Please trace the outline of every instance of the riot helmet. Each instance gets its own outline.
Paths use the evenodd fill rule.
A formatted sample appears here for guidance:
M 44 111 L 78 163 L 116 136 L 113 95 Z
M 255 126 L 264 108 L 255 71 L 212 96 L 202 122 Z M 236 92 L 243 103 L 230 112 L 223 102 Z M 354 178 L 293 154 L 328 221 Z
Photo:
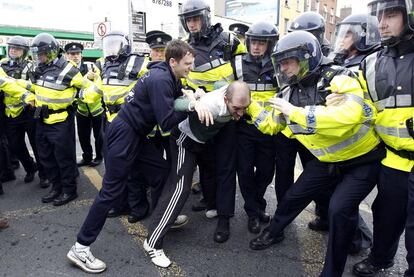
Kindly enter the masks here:
M 370 15 L 364 14 L 355 14 L 347 17 L 341 22 L 336 25 L 334 52 L 335 61 L 342 64 L 345 59 L 348 58 L 351 53 L 356 51 L 359 54 L 367 53 L 378 47 L 380 44 L 380 37 L 378 29 L 378 22 L 376 18 Z M 370 33 L 366 32 L 370 29 Z
M 413 32 L 412 31 L 409 26 L 407 19 L 408 11 L 406 7 L 406 0 L 375 0 L 368 3 L 368 10 L 369 14 L 376 17 L 378 21 L 378 27 L 381 37 L 381 41 L 382 45 L 387 46 L 394 46 L 403 40 L 406 40 L 406 35 Z M 368 37 L 371 37 L 370 33 L 374 30 L 368 30 Z M 398 20 L 399 17 L 403 20 Z
M 297 17 L 288 27 L 288 32 L 291 32 L 300 30 L 307 31 L 313 34 L 318 40 L 321 46 L 324 42 L 325 25 L 325 21 L 324 19 L 319 13 L 311 11 L 308 11 Z
M 323 60 L 323 56 L 319 42 L 315 36 L 306 31 L 297 31 L 290 33 L 283 37 L 277 42 L 275 47 L 271 56 L 277 79 L 280 87 L 286 86 L 298 83 L 308 76 L 315 72 L 320 66 Z
M 211 26 L 211 22 L 210 7 L 204 0 L 186 0 L 181 6 L 179 15 L 182 26 L 186 32 L 190 33 L 194 36 L 197 32 L 202 35 L 207 33 Z M 192 31 L 188 28 L 187 21 L 192 18 L 197 18 L 195 17 L 199 17 L 201 21 L 201 30 L 196 31 Z
M 14 36 L 9 39 L 7 43 L 8 47 L 8 57 L 12 60 L 19 63 L 25 60 L 28 54 L 29 48 L 29 44 L 27 39 L 21 36 Z M 14 53 L 14 49 L 18 49 L 23 51 L 22 55 L 18 56 Z
M 33 60 L 37 66 L 40 65 L 47 65 L 54 61 L 59 55 L 60 51 L 60 47 L 58 41 L 51 35 L 47 33 L 41 33 L 36 35 L 32 41 L 30 48 L 32 55 Z
M 246 45 L 249 55 L 254 56 L 259 56 L 252 53 L 251 43 L 257 41 L 266 43 L 267 47 L 266 52 L 262 54 L 260 58 L 266 55 L 270 55 L 273 49 L 275 44 L 279 37 L 279 33 L 277 28 L 275 25 L 265 22 L 259 22 L 252 25 L 245 34 L 246 36 Z
M 408 22 L 409 26 L 412 31 L 414 31 L 414 0 L 406 0 L 406 6 Z
M 103 54 L 105 59 L 109 58 L 110 59 L 116 59 L 120 56 L 126 56 L 130 54 L 131 52 L 131 44 L 129 39 L 127 35 L 120 31 L 110 31 L 109 33 L 104 36 L 102 40 L 103 46 Z

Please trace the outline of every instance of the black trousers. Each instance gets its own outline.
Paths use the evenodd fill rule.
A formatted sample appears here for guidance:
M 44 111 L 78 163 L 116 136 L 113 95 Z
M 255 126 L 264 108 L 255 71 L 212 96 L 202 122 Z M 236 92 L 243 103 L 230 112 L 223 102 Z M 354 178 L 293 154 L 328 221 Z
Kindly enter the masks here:
M 264 195 L 269 184 L 272 182 L 275 170 L 275 138 L 272 136 L 266 135 L 262 133 L 253 125 L 244 121 L 240 122 L 237 134 L 238 136 L 237 140 L 238 144 L 237 155 L 237 172 L 240 189 L 244 200 L 245 201 L 244 208 L 248 217 L 258 217 L 260 212 L 261 211 L 265 211 L 267 204 Z
M 410 238 L 410 231 L 414 223 L 407 220 L 414 217 L 408 215 L 407 210 L 413 206 L 408 207 L 409 191 L 409 187 L 413 179 L 410 180 L 410 173 L 383 166 L 382 165 L 380 176 L 377 187 L 378 189 L 378 194 L 372 206 L 373 216 L 373 245 L 370 255 L 376 265 L 380 266 L 392 262 L 398 249 L 399 240 L 407 224 L 408 235 Z M 410 247 L 409 256 L 413 253 L 411 241 L 408 244 L 407 251 Z M 412 256 L 410 256 L 411 262 L 411 266 L 413 266 Z
M 300 142 L 295 139 L 290 139 L 286 137 L 283 133 L 278 133 L 275 138 L 276 148 L 276 168 L 275 183 L 275 187 L 277 202 L 280 203 L 286 193 L 294 182 L 294 172 L 297 154 L 299 153 L 299 156 L 304 169 L 307 163 L 315 158 Z
M 153 146 L 153 144 L 144 144 L 145 136 L 140 136 L 124 121 L 120 117 L 116 117 L 109 126 L 106 136 L 107 144 L 107 155 L 105 164 L 106 170 L 103 180 L 102 188 L 96 197 L 83 224 L 77 237 L 77 241 L 84 245 L 89 245 L 94 242 L 104 226 L 108 212 L 113 206 L 118 204 L 119 198 L 125 188 L 127 179 L 130 172 L 133 167 L 134 163 L 138 163 L 141 169 L 145 174 L 148 183 L 156 186 L 165 182 L 168 172 L 169 167 L 166 162 L 158 153 Z
M 91 161 L 93 158 L 93 149 L 91 143 L 91 131 L 93 131 L 95 142 L 95 155 L 97 159 L 102 159 L 103 151 L 102 147 L 103 145 L 103 139 L 101 131 L 102 127 L 102 114 L 92 117 L 93 116 L 86 117 L 78 113 L 76 113 L 77 126 L 80 145 L 83 153 L 82 156 L 85 161 Z
M 4 131 L 5 127 L 0 135 L 0 158 L 1 162 L 0 173 L 0 177 L 7 175 L 10 176 L 10 175 L 14 175 L 14 171 L 12 167 L 10 156 L 9 146 L 8 142 L 7 137 Z
M 75 133 L 74 114 L 70 111 L 67 118 L 65 121 L 53 124 L 45 124 L 42 120 L 38 120 L 36 126 L 36 144 L 40 162 L 44 168 L 47 175 L 47 177 L 52 184 L 52 189 L 57 191 L 71 194 L 76 192 L 76 184 L 74 181 L 79 174 L 76 165 L 76 156 L 73 154 L 76 152 L 75 143 Z
M 196 163 L 203 165 L 210 162 L 206 157 L 209 148 L 204 144 L 197 143 L 185 134 L 181 132 L 177 128 L 172 130 L 171 135 L 171 142 L 170 146 L 172 157 L 172 161 L 170 173 L 164 187 L 160 198 L 151 218 L 151 222 L 148 231 L 148 235 L 147 239 L 150 246 L 158 249 L 162 248 L 163 239 L 165 235 L 170 228 L 181 211 L 188 197 L 191 190 L 192 178 L 193 173 Z
M 380 168 L 380 160 L 365 163 L 354 166 L 343 167 L 338 164 L 323 163 L 316 159 L 307 163 L 306 168 L 293 186 L 288 191 L 282 200 L 279 204 L 271 223 L 267 228 L 273 235 L 282 232 L 317 195 L 325 191 L 334 191 L 332 195 L 329 207 L 329 237 L 324 266 L 321 276 L 333 277 L 342 275 L 353 236 L 358 223 L 358 211 L 360 202 L 369 194 L 376 184 Z
M 237 148 L 237 137 L 236 133 L 237 127 L 235 121 L 227 122 L 214 137 L 206 143 L 207 150 L 205 155 L 209 162 L 201 164 L 197 163 L 199 167 L 200 176 L 200 180 L 203 196 L 207 204 L 207 210 L 212 209 L 216 209 L 219 216 L 229 217 L 234 215 L 235 205 L 236 178 Z M 215 183 L 211 181 L 215 179 Z
M 32 172 L 36 169 L 34 167 L 35 165 L 33 159 L 29 153 L 26 145 L 25 138 L 26 133 L 27 135 L 31 146 L 37 162 L 37 166 L 39 171 L 39 177 L 45 180 L 46 176 L 45 170 L 42 165 L 39 161 L 39 157 L 36 144 L 36 122 L 33 117 L 28 111 L 24 110 L 20 115 L 15 118 L 10 117 L 6 119 L 6 131 L 11 151 L 15 154 L 18 159 L 22 164 L 26 172 Z
M 404 275 L 407 277 L 414 277 L 414 170 L 413 168 L 409 176 L 408 183 L 408 196 L 407 213 L 407 217 L 405 233 L 405 241 L 407 252 L 407 258 L 408 268 Z

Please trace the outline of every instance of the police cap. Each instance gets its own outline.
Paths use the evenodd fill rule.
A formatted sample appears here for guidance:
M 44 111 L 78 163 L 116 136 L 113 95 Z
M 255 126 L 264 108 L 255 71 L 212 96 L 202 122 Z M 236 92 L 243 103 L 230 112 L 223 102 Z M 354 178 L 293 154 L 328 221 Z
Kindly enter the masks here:
M 72 42 L 65 45 L 64 49 L 66 53 L 75 53 L 82 52 L 84 48 L 82 44 L 76 42 Z
M 151 31 L 146 34 L 146 42 L 149 44 L 150 48 L 165 48 L 167 43 L 172 40 L 172 37 L 169 35 L 161 31 Z
M 244 36 L 247 31 L 248 31 L 249 27 L 248 25 L 241 23 L 234 23 L 229 26 L 229 30 L 237 34 L 238 35 L 242 35 Z

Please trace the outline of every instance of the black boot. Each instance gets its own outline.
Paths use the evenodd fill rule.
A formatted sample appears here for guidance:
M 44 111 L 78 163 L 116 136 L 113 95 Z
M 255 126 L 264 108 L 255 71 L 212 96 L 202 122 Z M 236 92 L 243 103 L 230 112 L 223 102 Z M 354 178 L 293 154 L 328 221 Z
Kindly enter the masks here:
M 216 229 L 214 233 L 214 241 L 218 243 L 222 243 L 226 242 L 229 238 L 230 232 L 230 227 L 229 218 L 227 217 L 219 216 L 217 225 Z
M 251 249 L 256 250 L 262 250 L 267 248 L 274 244 L 278 243 L 284 240 L 284 233 L 282 232 L 275 236 L 272 235 L 269 231 L 265 229 L 259 236 L 252 240 L 251 240 L 249 245 Z
M 329 230 L 329 225 L 327 220 L 322 218 L 322 217 L 317 216 L 314 220 L 310 221 L 308 224 L 309 229 L 316 231 L 318 231 L 325 232 Z
M 353 274 L 357 276 L 365 277 L 369 277 L 374 276 L 379 272 L 391 267 L 394 265 L 393 261 L 392 261 L 387 264 L 383 265 L 376 265 L 370 257 L 367 258 L 360 262 L 355 264 L 353 267 Z
M 249 217 L 248 222 L 248 228 L 249 232 L 256 234 L 260 233 L 261 229 L 260 225 L 260 221 L 258 217 Z

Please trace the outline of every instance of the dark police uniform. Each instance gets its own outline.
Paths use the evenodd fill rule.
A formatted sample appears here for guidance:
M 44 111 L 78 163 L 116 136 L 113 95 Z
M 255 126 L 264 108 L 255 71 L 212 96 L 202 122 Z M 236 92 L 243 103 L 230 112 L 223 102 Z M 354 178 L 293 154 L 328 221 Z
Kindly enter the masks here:
M 100 100 L 93 104 L 88 104 L 78 101 L 78 106 L 76 114 L 76 118 L 79 141 L 82 151 L 82 156 L 83 160 L 77 165 L 90 165 L 94 166 L 99 164 L 103 158 L 103 152 L 102 148 L 103 144 L 103 139 L 101 131 L 102 121 L 102 117 L 104 110 Z M 84 48 L 82 44 L 74 42 L 65 45 L 64 49 L 66 53 L 81 53 Z M 95 70 L 92 63 L 82 61 L 77 66 L 83 77 L 87 74 L 89 70 Z M 96 155 L 94 160 L 93 158 L 93 151 L 91 143 L 91 131 L 93 131 L 95 142 L 95 151 Z

